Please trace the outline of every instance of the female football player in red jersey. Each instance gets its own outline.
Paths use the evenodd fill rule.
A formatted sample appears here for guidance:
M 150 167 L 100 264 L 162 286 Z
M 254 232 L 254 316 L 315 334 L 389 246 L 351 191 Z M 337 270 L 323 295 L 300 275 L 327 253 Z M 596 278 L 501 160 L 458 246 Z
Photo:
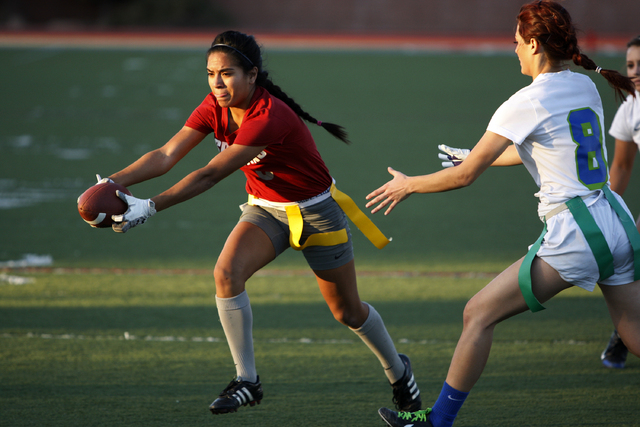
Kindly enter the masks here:
M 114 216 L 114 231 L 122 232 L 143 223 L 154 214 L 205 192 L 239 168 L 245 173 L 249 200 L 243 207 L 239 221 L 229 236 L 218 258 L 214 271 L 218 312 L 236 367 L 236 376 L 209 407 L 214 414 L 234 412 L 241 406 L 261 402 L 263 392 L 255 364 L 252 329 L 252 311 L 244 283 L 257 271 L 269 263 L 290 246 L 302 252 L 315 275 L 322 294 L 336 320 L 352 329 L 378 358 L 393 389 L 393 400 L 399 410 L 419 410 L 421 402 L 408 357 L 397 352 L 381 318 L 374 308 L 359 298 L 351 237 L 347 221 L 347 214 L 379 248 L 389 242 L 372 223 L 359 224 L 363 215 L 351 215 L 356 207 L 348 197 L 336 189 L 331 176 L 304 121 L 319 125 L 344 142 L 348 142 L 344 129 L 334 124 L 321 122 L 307 113 L 278 86 L 273 83 L 263 68 L 261 50 L 254 37 L 233 31 L 218 34 L 206 55 L 208 79 L 211 91 L 193 112 L 182 129 L 163 146 L 144 155 L 129 166 L 107 178 L 127 187 L 160 176 L 168 171 L 209 134 L 213 134 L 220 152 L 204 167 L 193 171 L 173 186 L 155 197 L 144 200 L 123 194 L 118 195 L 129 204 L 124 215 Z

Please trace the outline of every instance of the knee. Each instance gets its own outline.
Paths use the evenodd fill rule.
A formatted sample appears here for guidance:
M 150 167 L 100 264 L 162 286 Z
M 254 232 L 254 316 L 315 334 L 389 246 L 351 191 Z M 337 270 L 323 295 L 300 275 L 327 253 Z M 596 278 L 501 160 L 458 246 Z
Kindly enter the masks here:
M 485 312 L 482 308 L 481 304 L 479 304 L 476 298 L 472 298 L 472 299 L 468 301 L 464 309 L 463 314 L 463 326 L 465 329 L 474 328 L 487 329 L 485 328 L 490 327 L 491 323 L 488 319 Z
M 342 324 L 352 329 L 357 329 L 361 327 L 367 319 L 368 315 L 368 308 L 363 304 L 361 304 L 360 307 L 351 308 L 347 307 L 337 307 L 331 308 L 332 313 L 335 319 Z
M 244 281 L 235 273 L 233 269 L 218 263 L 215 267 L 213 272 L 216 289 L 216 295 L 221 298 L 229 298 L 240 294 L 244 289 Z

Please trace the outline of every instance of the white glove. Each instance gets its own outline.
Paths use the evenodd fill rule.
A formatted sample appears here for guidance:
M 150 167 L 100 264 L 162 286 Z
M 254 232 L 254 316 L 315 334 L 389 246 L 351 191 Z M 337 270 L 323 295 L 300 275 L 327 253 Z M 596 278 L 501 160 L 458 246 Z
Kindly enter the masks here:
M 96 185 L 108 182 L 113 183 L 115 182 L 112 179 L 108 178 L 102 178 L 100 174 L 96 174 L 97 182 L 95 185 Z
M 155 204 L 151 199 L 139 199 L 116 190 L 116 193 L 119 198 L 127 203 L 128 207 L 127 211 L 121 215 L 112 215 L 112 219 L 114 223 L 111 228 L 116 232 L 124 233 L 131 228 L 144 223 L 150 217 L 156 213 Z
M 442 160 L 446 160 L 442 164 L 443 167 L 446 168 L 457 166 L 464 161 L 469 154 L 471 150 L 469 149 L 465 149 L 453 148 L 443 144 L 437 146 L 440 150 L 447 154 L 438 153 L 438 157 Z
M 113 183 L 114 181 L 109 178 L 103 178 L 99 175 L 101 174 L 96 174 L 97 182 L 94 186 L 100 184 L 107 182 L 109 182 Z M 81 196 L 79 196 L 77 200 L 77 203 L 79 203 L 79 200 Z

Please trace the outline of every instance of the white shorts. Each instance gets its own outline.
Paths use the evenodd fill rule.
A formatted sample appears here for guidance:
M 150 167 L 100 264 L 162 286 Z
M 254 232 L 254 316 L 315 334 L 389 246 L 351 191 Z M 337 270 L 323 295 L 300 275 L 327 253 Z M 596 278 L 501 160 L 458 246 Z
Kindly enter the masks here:
M 592 292 L 599 280 L 599 270 L 594 256 L 583 234 L 570 211 L 566 209 L 547 220 L 547 231 L 537 255 L 555 269 L 565 281 Z M 634 281 L 634 260 L 633 251 L 626 233 L 616 213 L 604 196 L 600 191 L 599 195 L 592 200 L 585 201 L 591 214 L 602 232 L 613 256 L 614 275 L 598 283 L 612 286 L 628 284 Z M 626 205 L 619 196 L 615 194 L 619 202 L 631 216 Z

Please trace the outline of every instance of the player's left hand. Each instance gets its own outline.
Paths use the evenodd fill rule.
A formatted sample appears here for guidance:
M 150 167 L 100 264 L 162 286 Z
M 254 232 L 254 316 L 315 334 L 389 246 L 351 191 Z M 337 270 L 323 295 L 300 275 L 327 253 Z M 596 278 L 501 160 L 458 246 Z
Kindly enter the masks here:
M 100 174 L 96 174 L 97 183 L 95 185 L 101 184 L 109 182 L 109 183 L 113 183 L 115 182 L 111 179 L 107 177 L 106 178 L 102 178 Z
M 139 199 L 121 192 L 120 191 L 116 191 L 117 196 L 122 200 L 127 203 L 128 207 L 127 211 L 121 215 L 113 215 L 111 219 L 115 222 L 112 225 L 112 229 L 116 232 L 124 233 L 131 228 L 144 223 L 150 217 L 156 213 L 155 204 L 151 199 Z
M 442 164 L 443 167 L 446 168 L 457 166 L 463 162 L 469 154 L 471 150 L 469 149 L 463 149 L 450 147 L 446 145 L 442 144 L 438 145 L 438 149 L 444 152 L 444 154 L 440 153 L 439 152 L 438 157 L 442 160 L 446 160 Z
M 410 193 L 406 187 L 408 177 L 404 174 L 389 167 L 388 170 L 391 175 L 393 175 L 393 179 L 365 197 L 369 201 L 366 205 L 367 208 L 377 204 L 379 205 L 370 210 L 373 214 L 377 212 L 388 205 L 389 205 L 384 214 L 387 215 L 394 209 L 397 204 L 409 197 Z

